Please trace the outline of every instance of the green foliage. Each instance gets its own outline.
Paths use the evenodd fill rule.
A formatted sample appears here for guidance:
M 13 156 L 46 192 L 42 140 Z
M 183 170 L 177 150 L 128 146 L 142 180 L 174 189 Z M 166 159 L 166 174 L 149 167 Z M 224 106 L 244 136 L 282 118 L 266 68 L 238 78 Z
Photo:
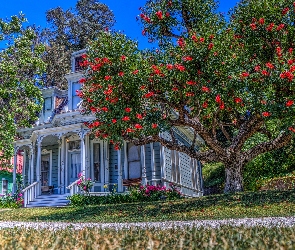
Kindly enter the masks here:
M 130 192 L 121 194 L 122 193 L 116 193 L 116 191 L 113 191 L 109 194 L 105 196 L 93 196 L 77 194 L 69 197 L 71 207 L 72 206 L 83 206 L 91 205 L 114 204 L 125 203 L 142 202 L 146 202 L 164 200 L 169 200 L 169 201 L 178 199 L 183 198 L 177 187 L 171 185 L 171 188 L 167 188 L 158 186 L 146 185 L 148 186 L 143 186 L 131 188 Z
M 172 201 L 156 201 L 148 202 L 120 203 L 100 205 L 92 205 L 75 207 L 53 208 L 33 208 L 6 210 L 1 210 L 0 220 L 5 221 L 52 221 L 75 222 L 125 222 L 156 221 L 210 219 L 243 218 L 248 217 L 255 218 L 273 216 L 294 216 L 295 210 L 295 193 L 293 189 L 289 191 L 271 191 L 255 192 L 247 192 L 230 195 L 214 195 L 188 199 L 180 199 Z
M 225 177 L 224 170 L 224 165 L 220 163 L 213 163 L 209 164 L 205 164 L 202 169 L 203 178 L 204 182 L 204 188 L 216 187 L 220 190 L 222 190 L 224 186 Z
M 71 54 L 76 51 L 86 48 L 87 43 L 91 40 L 95 39 L 99 33 L 110 28 L 114 25 L 115 21 L 113 12 L 108 7 L 108 6 L 96 0 L 78 0 L 74 8 L 63 10 L 60 6 L 46 11 L 46 19 L 50 27 L 39 32 L 39 39 L 47 44 L 45 53 L 42 58 L 47 63 L 46 74 L 44 77 L 45 86 L 57 86 L 62 89 L 67 89 L 67 82 L 64 77 L 71 69 Z
M 38 113 L 41 111 L 42 97 L 41 92 L 38 86 L 42 83 L 38 81 L 38 77 L 43 73 L 45 66 L 40 57 L 44 50 L 44 45 L 34 43 L 36 36 L 34 32 L 31 28 L 23 29 L 24 16 L 19 16 L 14 16 L 7 22 L 0 19 L 0 36 L 4 41 L 8 42 L 8 46 L 0 52 L 1 61 L 0 64 L 0 74 L 1 76 L 0 85 L 0 143 L 1 159 L 9 159 L 13 153 L 12 143 L 15 138 L 17 127 L 30 127 L 37 118 Z
M 280 227 L 276 228 L 258 227 L 243 227 L 223 226 L 219 228 L 206 228 L 202 227 L 161 229 L 156 228 L 146 229 L 135 228 L 127 229 L 112 229 L 88 228 L 77 230 L 69 228 L 62 230 L 36 229 L 20 228 L 0 229 L 0 249 L 24 249 L 28 246 L 35 249 L 134 249 L 215 249 L 269 249 L 294 249 L 295 245 L 295 227 Z

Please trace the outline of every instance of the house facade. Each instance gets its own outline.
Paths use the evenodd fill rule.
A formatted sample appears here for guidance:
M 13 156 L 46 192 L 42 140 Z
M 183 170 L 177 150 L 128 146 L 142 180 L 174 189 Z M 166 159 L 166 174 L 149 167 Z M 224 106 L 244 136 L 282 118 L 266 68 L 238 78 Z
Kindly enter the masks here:
M 84 51 L 78 51 L 72 55 L 72 72 L 65 76 L 68 82 L 68 90 L 60 90 L 56 88 L 47 88 L 42 90 L 44 101 L 43 109 L 37 122 L 32 128 L 22 128 L 18 130 L 19 140 L 14 141 L 15 155 L 21 150 L 23 155 L 23 164 L 22 173 L 25 186 L 34 186 L 36 192 L 40 195 L 44 187 L 52 186 L 55 194 L 75 193 L 70 190 L 76 188 L 79 173 L 83 172 L 86 178 L 90 178 L 95 182 L 91 191 L 97 193 L 104 193 L 115 185 L 118 192 L 125 192 L 129 184 L 135 181 L 139 181 L 143 184 L 166 185 L 170 182 L 178 185 L 183 193 L 190 196 L 202 196 L 202 179 L 200 163 L 183 153 L 169 150 L 158 143 L 152 143 L 141 146 L 136 146 L 126 141 L 120 151 L 116 149 L 107 141 L 103 141 L 93 137 L 84 123 L 92 121 L 95 117 L 80 114 L 79 108 L 81 100 L 77 95 L 76 91 L 80 89 L 82 85 L 78 82 L 82 77 L 82 71 L 80 71 L 79 62 Z M 191 143 L 192 133 L 189 128 L 176 128 L 175 133 L 179 143 L 187 144 Z M 169 133 L 165 133 L 161 136 L 169 137 Z M 14 176 L 16 172 L 16 165 L 14 165 Z M 201 143 L 201 139 L 197 142 Z

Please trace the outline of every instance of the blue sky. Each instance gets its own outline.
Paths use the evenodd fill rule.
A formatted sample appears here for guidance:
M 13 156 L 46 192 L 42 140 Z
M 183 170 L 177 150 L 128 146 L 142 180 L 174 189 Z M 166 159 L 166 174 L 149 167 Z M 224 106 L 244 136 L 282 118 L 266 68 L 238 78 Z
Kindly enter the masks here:
M 36 24 L 37 26 L 46 27 L 45 11 L 49 9 L 54 8 L 59 6 L 65 9 L 75 6 L 77 0 L 42 0 L 44 1 L 36 0 L 11 0 L 5 3 L 7 4 L 2 3 L 0 10 L 0 18 L 8 18 L 13 15 L 17 14 L 21 11 L 25 14 L 30 24 Z M 128 36 L 139 41 L 139 48 L 144 49 L 142 48 L 150 47 L 150 45 L 145 37 L 142 37 L 141 32 L 140 24 L 136 20 L 136 16 L 140 14 L 139 7 L 144 5 L 145 0 L 102 0 L 99 2 L 105 3 L 114 12 L 115 16 L 117 22 L 114 29 L 123 31 Z M 234 7 L 238 0 L 220 0 L 220 12 L 227 12 L 230 8 Z

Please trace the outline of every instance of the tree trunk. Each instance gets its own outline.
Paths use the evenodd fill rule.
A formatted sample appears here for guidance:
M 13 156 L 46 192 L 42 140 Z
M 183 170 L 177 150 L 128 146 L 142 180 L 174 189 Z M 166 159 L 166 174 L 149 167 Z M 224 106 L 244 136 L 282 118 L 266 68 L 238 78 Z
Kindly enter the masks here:
M 239 163 L 234 163 L 231 165 L 225 168 L 225 179 L 226 177 L 225 184 L 224 193 L 229 193 L 242 192 L 243 190 L 243 180 L 242 171 L 243 167 L 241 163 L 237 162 Z

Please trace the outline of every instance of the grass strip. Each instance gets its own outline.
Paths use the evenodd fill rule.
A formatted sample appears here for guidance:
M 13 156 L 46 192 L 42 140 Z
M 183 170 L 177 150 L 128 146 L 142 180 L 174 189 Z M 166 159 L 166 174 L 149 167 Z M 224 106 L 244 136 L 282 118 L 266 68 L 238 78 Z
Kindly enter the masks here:
M 96 205 L 81 207 L 49 208 L 29 208 L 13 209 L 1 211 L 0 217 L 0 221 L 50 221 L 73 222 L 141 222 L 156 221 L 179 220 L 214 219 L 245 218 L 291 216 L 295 216 L 295 192 L 292 190 L 281 192 L 273 191 L 254 193 L 244 193 L 232 195 L 219 195 L 165 202 L 161 201 L 145 203 L 112 204 L 104 205 Z

